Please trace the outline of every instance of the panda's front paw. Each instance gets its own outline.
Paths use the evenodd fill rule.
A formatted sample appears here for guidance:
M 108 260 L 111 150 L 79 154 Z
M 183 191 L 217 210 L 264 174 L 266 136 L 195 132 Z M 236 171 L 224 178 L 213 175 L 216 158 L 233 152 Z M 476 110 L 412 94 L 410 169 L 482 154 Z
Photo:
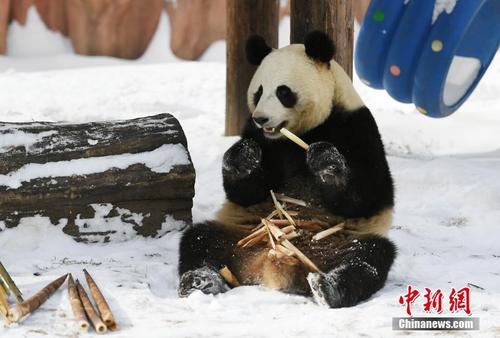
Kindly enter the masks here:
M 196 290 L 199 290 L 206 294 L 216 294 L 225 292 L 229 290 L 229 288 L 225 281 L 219 273 L 210 267 L 206 266 L 198 269 L 185 272 L 181 277 L 178 289 L 178 295 L 181 297 L 186 297 Z
M 311 144 L 307 152 L 306 157 L 307 164 L 311 173 L 323 184 L 332 185 L 343 186 L 347 183 L 348 168 L 344 157 L 333 144 L 326 142 L 316 142 Z
M 251 139 L 241 139 L 228 149 L 224 155 L 223 160 L 223 176 L 231 180 L 241 179 L 250 176 L 261 166 L 262 151 L 258 143 Z
M 310 286 L 314 300 L 319 304 L 325 306 L 332 308 L 336 308 L 344 306 L 341 293 L 335 280 L 333 277 L 327 274 L 319 273 L 308 273 L 307 280 Z

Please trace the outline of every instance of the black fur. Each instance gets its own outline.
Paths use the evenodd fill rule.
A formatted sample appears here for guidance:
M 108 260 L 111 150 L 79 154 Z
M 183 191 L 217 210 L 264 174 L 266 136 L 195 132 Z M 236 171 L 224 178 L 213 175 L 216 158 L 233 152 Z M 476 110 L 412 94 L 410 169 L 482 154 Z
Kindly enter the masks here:
M 291 177 L 314 177 L 313 190 L 320 192 L 322 202 L 332 213 L 346 217 L 369 217 L 386 208 L 392 207 L 394 203 L 393 184 L 380 135 L 376 123 L 366 106 L 351 112 L 339 107 L 333 107 L 330 115 L 324 123 L 312 130 L 299 136 L 311 146 L 308 153 L 287 139 L 268 140 L 250 119 L 243 132 L 243 138 L 234 145 L 248 143 L 247 139 L 253 140 L 261 149 L 262 157 L 257 168 L 247 176 L 237 179 L 228 171 L 223 171 L 223 182 L 228 199 L 240 205 L 247 206 L 263 201 L 269 196 L 268 191 L 272 189 L 279 191 Z M 324 159 L 324 155 L 332 156 L 322 151 L 328 149 L 340 155 L 336 160 L 344 163 L 346 169 L 335 167 L 334 172 L 340 174 L 332 180 L 323 181 L 317 177 L 322 170 L 326 170 L 333 165 Z M 313 144 L 317 142 L 326 142 L 332 145 L 325 148 Z M 323 163 L 324 168 L 316 168 L 314 163 Z M 334 166 L 341 165 L 337 162 Z
M 261 84 L 256 92 L 254 93 L 253 98 L 253 102 L 256 107 L 263 93 L 263 88 Z
M 265 41 L 263 37 L 256 35 L 250 37 L 247 41 L 246 46 L 246 54 L 248 62 L 253 65 L 258 66 L 262 61 L 272 50 Z
M 306 53 L 312 59 L 320 62 L 329 64 L 330 60 L 332 59 L 335 51 L 334 45 L 332 41 L 325 33 L 319 31 L 315 31 L 310 33 L 306 36 L 304 44 Z
M 290 108 L 294 107 L 297 102 L 297 94 L 292 91 L 288 86 L 285 85 L 281 85 L 277 87 L 276 91 L 276 95 L 284 107 Z
M 226 189 L 226 193 L 229 199 L 240 205 L 247 206 L 254 204 L 256 200 L 263 200 L 270 193 L 266 187 L 270 184 L 271 177 L 264 171 L 262 164 L 262 149 L 254 139 L 249 138 L 247 139 L 242 139 L 229 148 L 224 155 L 223 160 L 223 168 L 224 186 Z
M 367 299 L 374 293 L 383 287 L 386 281 L 387 275 L 396 255 L 396 248 L 388 239 L 373 235 L 365 235 L 353 239 L 351 238 L 337 248 L 330 264 L 333 269 L 327 273 L 323 274 L 309 274 L 308 280 L 315 298 L 318 302 L 326 304 L 333 308 L 353 306 L 359 302 Z
M 187 229 L 183 234 L 180 244 L 180 258 L 178 270 L 180 275 L 188 271 L 206 266 L 208 266 L 216 270 L 220 269 L 230 261 L 230 257 L 237 241 L 240 239 L 239 235 L 228 232 L 226 228 L 214 221 L 195 225 Z

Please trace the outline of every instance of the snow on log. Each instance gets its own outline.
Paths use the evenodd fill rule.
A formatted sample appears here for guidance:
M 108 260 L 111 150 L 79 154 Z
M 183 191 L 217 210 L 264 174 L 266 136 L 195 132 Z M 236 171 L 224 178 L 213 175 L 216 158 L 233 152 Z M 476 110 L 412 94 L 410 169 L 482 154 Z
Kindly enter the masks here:
M 93 242 L 128 239 L 138 234 L 146 236 L 157 236 L 173 230 L 181 229 L 191 221 L 191 212 L 194 189 L 195 172 L 187 148 L 187 142 L 181 126 L 175 118 L 167 113 L 133 120 L 78 124 L 36 122 L 28 123 L 0 123 L 0 228 L 17 226 L 26 217 L 42 216 L 50 219 L 52 223 L 61 227 L 64 232 L 73 236 L 80 241 Z

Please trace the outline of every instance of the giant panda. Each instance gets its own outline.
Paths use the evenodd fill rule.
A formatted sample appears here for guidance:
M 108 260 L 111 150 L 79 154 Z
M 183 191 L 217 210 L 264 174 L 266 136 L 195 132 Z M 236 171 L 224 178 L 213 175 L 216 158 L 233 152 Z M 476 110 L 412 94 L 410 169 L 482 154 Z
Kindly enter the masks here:
M 262 37 L 254 36 L 247 41 L 247 57 L 250 63 L 258 66 L 249 86 L 247 100 L 251 114 L 239 140 L 224 153 L 222 166 L 223 184 L 227 199 L 215 220 L 195 225 L 188 229 L 181 237 L 179 267 L 180 280 L 178 292 L 182 298 L 196 290 L 209 294 L 225 292 L 230 289 L 218 271 L 226 264 L 242 285 L 261 285 L 284 292 L 313 296 L 316 302 L 333 308 L 351 306 L 368 298 L 383 286 L 396 254 L 395 245 L 385 236 L 391 223 L 394 203 L 394 188 L 382 141 L 375 120 L 354 89 L 349 77 L 333 59 L 334 45 L 326 34 L 319 32 L 312 32 L 306 36 L 304 44 L 293 44 L 280 49 L 271 49 Z M 249 233 L 274 207 L 269 194 L 270 189 L 308 202 L 308 207 L 301 210 L 301 218 L 314 217 L 333 225 L 344 221 L 345 229 L 319 241 L 311 241 L 312 234 L 305 231 L 291 242 L 320 268 L 321 273 L 311 273 L 303 266 L 277 263 L 268 257 L 268 248 L 264 244 L 242 249 L 235 244 Z M 306 152 L 279 133 L 281 127 L 285 127 L 311 145 Z

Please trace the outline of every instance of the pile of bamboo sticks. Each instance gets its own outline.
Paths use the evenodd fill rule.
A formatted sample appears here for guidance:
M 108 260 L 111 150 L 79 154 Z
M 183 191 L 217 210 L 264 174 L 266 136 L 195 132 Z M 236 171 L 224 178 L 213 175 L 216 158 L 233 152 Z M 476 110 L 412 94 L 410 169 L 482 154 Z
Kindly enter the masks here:
M 87 331 L 91 322 L 97 333 L 106 333 L 108 329 L 114 331 L 118 329 L 116 321 L 107 302 L 99 288 L 92 277 L 87 270 L 83 270 L 90 292 L 97 308 L 95 308 L 83 286 L 79 282 L 78 280 L 74 281 L 71 274 L 66 274 L 58 278 L 46 286 L 28 299 L 24 300 L 19 289 L 17 287 L 5 268 L 0 261 L 0 312 L 8 324 L 20 322 L 24 318 L 36 310 L 51 296 L 59 289 L 66 279 L 68 279 L 68 295 L 74 317 L 78 324 L 78 327 L 82 330 Z M 13 293 L 19 303 L 10 307 L 8 301 L 10 293 Z
M 296 199 L 280 194 L 276 194 L 271 190 L 271 197 L 274 203 L 275 209 L 266 217 L 261 219 L 260 225 L 253 229 L 251 234 L 238 241 L 237 245 L 243 248 L 251 247 L 259 243 L 266 243 L 269 248 L 268 257 L 274 261 L 289 265 L 303 264 L 306 268 L 312 272 L 320 272 L 319 268 L 290 241 L 295 238 L 299 237 L 302 230 L 317 232 L 312 238 L 313 241 L 318 241 L 331 235 L 343 229 L 344 223 L 337 224 L 324 230 L 329 224 L 318 220 L 306 220 L 294 219 L 293 216 L 299 216 L 297 211 L 287 209 L 287 204 L 289 204 L 306 207 L 307 205 L 304 201 Z

